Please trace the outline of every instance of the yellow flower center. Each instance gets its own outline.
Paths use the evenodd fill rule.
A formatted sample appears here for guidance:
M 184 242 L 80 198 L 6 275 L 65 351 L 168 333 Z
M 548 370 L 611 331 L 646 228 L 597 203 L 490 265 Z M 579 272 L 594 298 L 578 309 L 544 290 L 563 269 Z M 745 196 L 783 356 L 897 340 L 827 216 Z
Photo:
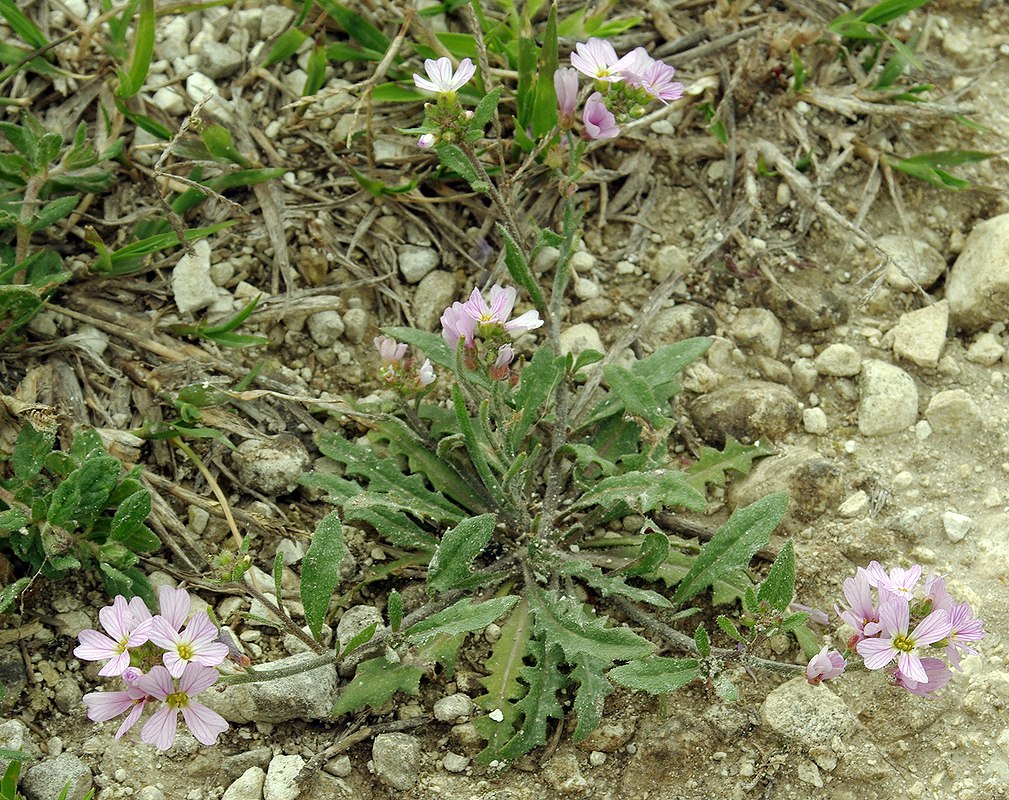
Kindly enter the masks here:
M 904 633 L 895 637 L 893 641 L 893 646 L 898 650 L 909 653 L 913 651 L 915 646 L 914 640 Z
M 180 643 L 177 648 L 177 652 L 181 660 L 187 661 L 191 659 L 195 654 L 191 645 L 187 643 Z
M 165 701 L 168 706 L 172 708 L 179 709 L 185 708 L 189 702 L 189 696 L 184 692 L 177 692 L 168 695 Z

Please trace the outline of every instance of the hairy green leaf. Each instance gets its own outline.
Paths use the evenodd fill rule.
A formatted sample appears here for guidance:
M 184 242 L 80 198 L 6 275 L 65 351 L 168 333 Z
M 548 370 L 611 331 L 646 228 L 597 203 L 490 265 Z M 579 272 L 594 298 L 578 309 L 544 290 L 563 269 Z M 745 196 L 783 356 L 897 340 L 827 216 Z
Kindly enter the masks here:
M 679 507 L 702 512 L 707 505 L 704 496 L 689 484 L 683 471 L 669 469 L 657 469 L 644 472 L 630 472 L 602 479 L 595 487 L 587 492 L 572 506 L 573 510 L 597 505 L 608 508 L 619 502 L 623 502 L 639 513 L 647 513 L 658 508 Z
M 346 686 L 334 705 L 332 714 L 339 715 L 352 712 L 365 707 L 377 707 L 383 705 L 399 691 L 415 696 L 418 692 L 420 679 L 424 674 L 424 669 L 414 665 L 391 662 L 382 657 L 363 661 L 357 668 L 354 679 Z
M 788 607 L 794 597 L 795 575 L 795 561 L 793 544 L 790 540 L 780 551 L 772 565 L 765 579 L 761 584 L 757 593 L 757 599 L 767 603 L 773 610 L 784 611 Z
M 624 687 L 645 691 L 652 694 L 667 694 L 672 692 L 700 676 L 698 660 L 692 659 L 675 659 L 653 656 L 623 665 L 610 670 L 607 675 L 612 681 Z
M 645 535 L 641 545 L 640 553 L 634 561 L 622 568 L 617 572 L 631 576 L 645 575 L 655 571 L 661 564 L 665 563 L 669 555 L 670 547 L 668 535 L 658 531 L 651 531 Z
M 604 674 L 606 668 L 611 663 L 594 657 L 586 653 L 582 653 L 570 660 L 574 667 L 570 676 L 579 686 L 574 698 L 574 708 L 577 715 L 577 720 L 573 736 L 575 743 L 586 739 L 590 733 L 597 728 L 602 720 L 606 697 L 614 691 L 614 687 Z
M 743 475 L 748 474 L 755 460 L 776 453 L 774 449 L 762 443 L 747 445 L 742 444 L 728 434 L 722 451 L 704 446 L 697 461 L 686 470 L 689 476 L 688 483 L 701 491 L 705 485 L 725 486 L 728 470 Z
M 513 607 L 519 598 L 515 596 L 504 596 L 478 603 L 466 598 L 412 626 L 404 634 L 405 638 L 413 644 L 422 645 L 439 635 L 452 636 L 481 629 L 493 622 Z
M 466 519 L 445 533 L 429 564 L 427 575 L 428 588 L 434 592 L 443 592 L 459 588 L 467 588 L 478 584 L 484 580 L 481 576 L 474 576 L 471 567 L 472 561 L 484 550 L 494 532 L 496 517 L 491 514 L 485 514 L 480 516 Z
M 674 604 L 680 604 L 702 592 L 724 574 L 746 567 L 754 553 L 769 542 L 770 532 L 780 523 L 786 512 L 788 500 L 787 494 L 779 493 L 770 495 L 744 508 L 735 510 L 729 519 L 703 547 L 677 589 L 673 598 Z
M 333 592 L 339 580 L 339 569 L 346 551 L 341 523 L 337 512 L 333 511 L 318 523 L 312 537 L 311 543 L 302 563 L 301 588 L 301 597 L 304 607 L 306 620 L 315 639 L 319 638 Z
M 588 608 L 575 598 L 560 595 L 556 592 L 533 589 L 529 593 L 536 631 L 550 642 L 554 642 L 561 647 L 567 660 L 572 660 L 579 654 L 583 653 L 608 661 L 628 661 L 650 655 L 654 649 L 652 643 L 636 634 L 628 628 L 607 626 L 605 617 L 598 617 Z

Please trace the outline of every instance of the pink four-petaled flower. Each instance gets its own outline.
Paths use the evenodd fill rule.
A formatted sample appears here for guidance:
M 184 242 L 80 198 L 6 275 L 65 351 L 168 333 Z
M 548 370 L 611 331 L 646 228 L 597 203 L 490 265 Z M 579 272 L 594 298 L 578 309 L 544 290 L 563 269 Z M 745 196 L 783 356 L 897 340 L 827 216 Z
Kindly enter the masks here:
M 115 735 L 116 740 L 120 738 L 136 723 L 150 698 L 147 692 L 135 685 L 128 685 L 127 691 L 101 692 L 89 693 L 83 697 L 83 702 L 88 710 L 87 715 L 92 721 L 101 722 L 110 720 L 125 713 L 126 716 Z
M 602 39 L 596 38 L 590 38 L 586 43 L 576 43 L 575 50 L 570 56 L 570 62 L 573 67 L 584 74 L 594 79 L 606 82 L 617 82 L 623 79 L 622 75 L 617 71 L 617 64 L 619 60 L 612 44 Z
M 176 686 L 168 670 L 161 666 L 156 666 L 139 682 L 138 687 L 149 696 L 149 701 L 160 701 L 162 704 L 145 723 L 141 731 L 141 740 L 162 750 L 168 750 L 174 741 L 179 712 L 196 739 L 203 744 L 211 746 L 228 726 L 227 722 L 217 713 L 193 698 L 216 682 L 219 676 L 216 670 L 196 663 L 185 666 Z
M 586 101 L 583 111 L 583 122 L 586 134 L 590 139 L 597 140 L 613 138 L 620 134 L 620 129 L 613 114 L 607 107 L 600 92 L 593 92 Z
M 476 68 L 471 59 L 467 58 L 462 59 L 457 70 L 453 71 L 451 60 L 447 57 L 443 57 L 436 60 L 432 59 L 425 60 L 426 78 L 414 72 L 413 77 L 415 85 L 419 88 L 442 95 L 454 93 L 469 81 L 475 73 Z
M 824 680 L 828 680 L 839 676 L 845 671 L 846 661 L 838 651 L 830 649 L 825 645 L 818 654 L 812 657 L 806 666 L 806 677 L 808 682 L 813 685 L 817 685 Z
M 917 649 L 946 638 L 950 632 L 950 614 L 944 610 L 936 610 L 920 621 L 913 631 L 909 632 L 910 614 L 908 601 L 900 596 L 894 596 L 880 605 L 879 614 L 880 635 L 876 638 L 865 638 L 857 643 L 856 650 L 863 658 L 866 668 L 871 670 L 884 668 L 896 658 L 899 673 L 912 681 L 923 683 L 928 681 L 928 676 Z
M 478 289 L 474 289 L 465 303 L 455 302 L 443 312 L 441 319 L 444 337 L 449 346 L 456 347 L 461 340 L 465 348 L 470 348 L 477 333 L 483 336 L 503 331 L 513 336 L 541 327 L 543 323 L 536 310 L 529 311 L 509 321 L 517 296 L 517 290 L 513 287 L 504 288 L 496 284 L 489 290 L 489 304 Z
M 171 676 L 177 678 L 181 676 L 188 665 L 193 664 L 214 667 L 222 663 L 228 656 L 228 647 L 217 641 L 219 632 L 206 612 L 200 611 L 193 616 L 184 630 L 178 632 L 167 620 L 155 617 L 149 640 L 166 651 L 163 657 L 164 664 Z
M 76 657 L 87 660 L 108 660 L 98 673 L 102 676 L 110 676 L 121 675 L 130 665 L 130 648 L 138 647 L 148 641 L 152 625 L 152 620 L 149 611 L 144 619 L 137 606 L 128 602 L 122 595 L 115 597 L 112 605 L 99 610 L 99 620 L 107 635 L 92 629 L 82 630 L 78 635 L 80 644 L 73 651 Z M 135 598 L 142 607 L 142 601 Z

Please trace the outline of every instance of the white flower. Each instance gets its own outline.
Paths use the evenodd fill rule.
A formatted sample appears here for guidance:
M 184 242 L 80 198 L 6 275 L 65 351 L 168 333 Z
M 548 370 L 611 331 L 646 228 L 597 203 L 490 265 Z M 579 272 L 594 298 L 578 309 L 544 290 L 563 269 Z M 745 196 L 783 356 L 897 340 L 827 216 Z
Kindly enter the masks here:
M 436 60 L 430 59 L 425 60 L 426 78 L 416 73 L 413 74 L 414 83 L 419 88 L 441 94 L 447 94 L 454 93 L 469 81 L 475 73 L 476 68 L 471 59 L 467 58 L 462 59 L 457 70 L 453 71 L 450 59 L 445 56 Z

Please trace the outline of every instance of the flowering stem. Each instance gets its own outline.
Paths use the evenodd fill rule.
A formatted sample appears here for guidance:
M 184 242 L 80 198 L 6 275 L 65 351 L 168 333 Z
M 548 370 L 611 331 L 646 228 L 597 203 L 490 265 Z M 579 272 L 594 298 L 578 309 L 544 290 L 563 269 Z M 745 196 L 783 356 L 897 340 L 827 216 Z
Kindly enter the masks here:
M 278 599 L 278 603 L 274 603 L 262 592 L 258 589 L 250 576 L 246 575 L 244 583 L 245 589 L 279 619 L 282 627 L 303 642 L 315 652 L 320 654 L 325 653 L 326 649 L 307 634 L 295 623 L 281 606 Z
M 242 673 L 222 676 L 221 682 L 230 685 L 234 685 L 269 681 L 300 674 L 335 663 L 338 659 L 336 652 L 326 652 L 308 661 L 288 666 L 270 670 L 256 670 L 250 667 Z

